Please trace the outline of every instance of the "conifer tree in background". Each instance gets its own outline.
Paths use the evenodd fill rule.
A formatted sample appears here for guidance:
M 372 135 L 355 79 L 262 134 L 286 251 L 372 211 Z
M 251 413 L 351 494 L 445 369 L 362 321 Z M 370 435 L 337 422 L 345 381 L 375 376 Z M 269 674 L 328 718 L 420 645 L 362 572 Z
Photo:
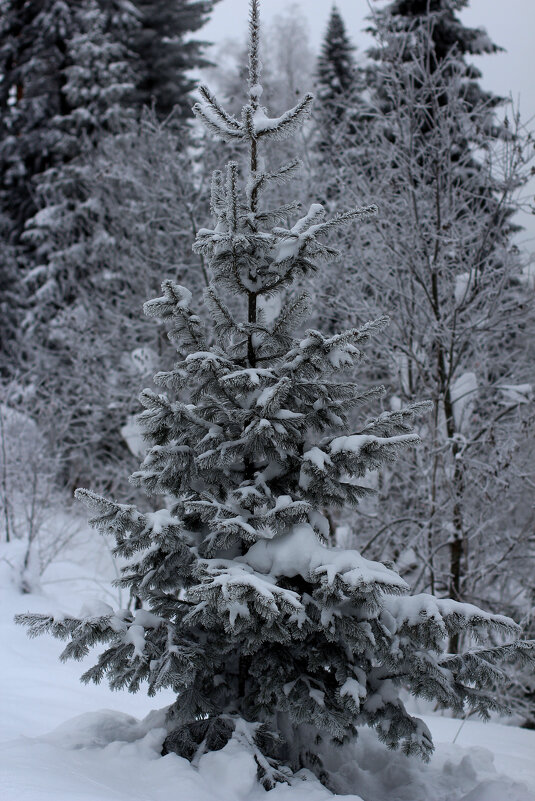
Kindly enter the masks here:
M 12 355 L 7 372 L 13 374 L 20 361 L 21 343 L 15 344 L 27 293 L 25 280 L 27 269 L 37 267 L 31 245 L 22 243 L 21 239 L 25 226 L 41 205 L 35 182 L 36 176 L 51 181 L 55 170 L 77 157 L 89 141 L 94 144 L 100 136 L 116 127 L 133 90 L 133 74 L 129 62 L 131 55 L 110 31 L 108 15 L 95 0 L 67 4 L 59 0 L 40 0 L 34 3 L 7 0 L 0 8 L 0 209 L 5 223 L 2 231 L 4 247 L 9 247 L 18 265 L 11 280 L 12 292 L 16 300 L 11 309 L 15 324 L 8 327 L 2 319 L 2 338 L 9 342 Z M 121 16 L 121 27 L 130 28 L 136 24 L 136 17 L 127 6 Z
M 0 168 L 2 191 L 2 208 L 9 216 L 14 233 L 18 237 L 26 219 L 35 211 L 30 179 L 55 162 L 61 137 L 54 122 L 66 110 L 66 100 L 61 91 L 64 80 L 65 55 L 68 41 L 73 29 L 73 8 L 60 0 L 40 0 L 30 3 L 19 0 L 6 0 L 0 7 Z
M 6 0 L 0 4 L 0 222 L 0 286 L 2 291 L 0 327 L 1 372 L 3 380 L 9 380 L 20 361 L 20 349 L 17 338 L 24 293 L 18 261 L 20 247 L 19 238 L 25 222 L 36 210 L 31 177 L 55 163 L 60 136 L 53 121 L 64 110 L 65 102 L 61 94 L 66 44 L 72 25 L 72 12 L 68 5 L 60 0 L 40 0 L 30 3 L 19 0 Z
M 66 106 L 63 114 L 53 120 L 58 138 L 56 164 L 32 177 L 32 196 L 39 209 L 36 214 L 25 221 L 25 229 L 20 236 L 20 242 L 26 249 L 27 270 L 24 276 L 27 295 L 28 312 L 25 316 L 25 328 L 31 328 L 35 318 L 49 325 L 57 313 L 61 314 L 76 302 L 80 284 L 90 278 L 88 266 L 77 264 L 74 255 L 98 210 L 89 200 L 86 176 L 91 169 L 98 142 L 108 136 L 123 134 L 134 115 L 129 105 L 135 85 L 136 75 L 130 65 L 131 55 L 108 31 L 108 20 L 96 0 L 84 0 L 83 13 L 73 18 L 73 30 L 66 44 L 66 65 L 62 72 L 63 84 L 61 90 Z M 58 237 L 63 246 L 61 256 L 58 260 Z M 73 232 L 72 242 L 66 241 L 68 230 Z M 75 253 L 65 252 L 68 244 Z M 43 330 L 36 339 L 42 342 Z
M 422 159 L 427 157 L 425 140 L 427 135 L 433 137 L 440 123 L 441 108 L 450 101 L 452 90 L 462 103 L 470 124 L 465 125 L 461 117 L 451 120 L 454 148 L 451 161 L 457 181 L 462 182 L 468 174 L 471 180 L 482 169 L 475 153 L 488 139 L 505 133 L 498 124 L 495 111 L 504 99 L 483 90 L 479 83 L 481 71 L 468 61 L 470 56 L 497 53 L 502 49 L 491 41 L 485 29 L 466 27 L 457 14 L 468 6 L 469 0 L 394 0 L 385 7 L 373 13 L 369 32 L 376 38 L 377 46 L 370 49 L 369 54 L 377 63 L 377 67 L 368 69 L 368 78 L 372 87 L 368 111 L 362 109 L 364 119 L 374 116 L 378 109 L 387 114 L 392 110 L 392 100 L 387 78 L 384 84 L 384 65 L 395 59 L 403 64 L 404 75 L 418 93 L 421 106 L 416 137 L 421 137 Z M 483 170 L 480 183 L 474 195 L 474 208 L 496 211 L 501 217 L 501 209 L 497 209 L 493 195 L 500 190 Z M 423 50 L 426 55 L 425 66 L 419 63 Z M 472 152 L 472 158 L 466 159 L 467 152 Z M 506 234 L 509 230 L 508 226 L 502 226 Z M 395 136 L 395 132 L 391 130 L 388 135 Z M 360 135 L 365 135 L 365 125 Z M 456 160 L 462 165 L 456 168 Z M 436 92 L 440 85 L 442 92 Z
M 139 114 L 144 104 L 154 103 L 158 113 L 164 118 L 178 105 L 174 119 L 182 121 L 189 113 L 186 96 L 192 85 L 185 73 L 193 67 L 205 65 L 201 52 L 203 43 L 190 38 L 189 34 L 199 29 L 213 6 L 212 0 L 132 3 L 127 0 L 79 0 L 68 3 L 61 0 L 4 0 L 0 6 L 0 204 L 2 247 L 14 255 L 0 261 L 0 280 L 17 300 L 9 317 L 0 321 L 1 339 L 10 351 L 7 371 L 13 374 L 16 351 L 22 352 L 21 343 L 14 345 L 14 334 L 20 325 L 26 289 L 24 268 L 50 267 L 37 261 L 30 242 L 22 243 L 21 236 L 27 223 L 46 201 L 46 182 L 62 180 L 57 171 L 83 154 L 88 142 L 93 146 L 108 133 L 119 130 L 121 120 L 133 113 Z M 12 269 L 17 260 L 22 262 L 22 269 Z M 39 175 L 40 191 L 35 188 L 35 177 Z
M 432 74 L 439 69 L 444 61 L 448 60 L 448 70 L 452 77 L 459 74 L 453 63 L 456 61 L 468 67 L 463 77 L 463 97 L 469 106 L 480 105 L 482 101 L 493 107 L 501 100 L 485 92 L 478 83 L 481 73 L 473 64 L 468 65 L 466 59 L 470 56 L 496 53 L 503 49 L 491 41 L 484 28 L 467 28 L 457 15 L 469 5 L 469 0 L 394 0 L 385 7 L 374 12 L 370 32 L 374 34 L 387 25 L 394 40 L 403 40 L 403 59 L 407 64 L 413 59 L 415 38 L 425 32 L 429 40 L 428 46 L 429 60 L 426 66 L 427 71 Z M 380 48 L 369 51 L 373 58 L 381 59 L 383 54 Z
M 187 288 L 166 280 L 162 296 L 146 303 L 146 313 L 165 322 L 179 359 L 173 369 L 155 376 L 164 393 L 142 392 L 144 410 L 139 419 L 150 450 L 132 481 L 144 490 L 169 502 L 157 512 L 144 513 L 80 489 L 77 494 L 95 514 L 92 524 L 115 539 L 114 553 L 126 560 L 120 584 L 143 600 L 144 608 L 133 613 L 100 606 L 93 617 L 20 615 L 33 635 L 47 631 L 70 641 L 61 658 L 83 658 L 92 645 L 109 644 L 82 679 L 136 691 L 145 680 L 150 695 L 167 686 L 177 693 L 177 700 L 155 724 L 168 730 L 162 747 L 193 760 L 233 739 L 253 752 L 264 787 L 291 780 L 291 772 L 306 765 L 328 782 L 321 760 L 331 744 L 352 741 L 359 725 L 371 725 L 386 744 L 426 758 L 433 747 L 427 726 L 407 712 L 400 697 L 402 687 L 460 712 L 466 707 L 484 714 L 500 706 L 497 686 L 503 677 L 495 663 L 531 653 L 531 645 L 517 642 L 517 628 L 509 618 L 490 615 L 475 607 L 422 594 L 410 597 L 406 583 L 388 566 L 364 559 L 357 551 L 326 546 L 328 523 L 322 510 L 356 504 L 370 492 L 361 482 L 366 471 L 391 461 L 419 441 L 410 424 L 428 405 L 421 403 L 365 421 L 348 434 L 348 413 L 383 393 L 380 387 L 365 392 L 343 379 L 344 371 L 362 361 L 364 344 L 387 324 L 385 317 L 334 336 L 295 331 L 307 308 L 307 296 L 298 294 L 272 319 L 265 301 L 337 253 L 321 241 L 324 234 L 375 214 L 374 206 L 358 208 L 327 221 L 322 206 L 315 205 L 291 227 L 285 222 L 297 204 L 272 209 L 263 205 L 267 185 L 290 178 L 296 164 L 267 169 L 262 158 L 263 144 L 293 135 L 311 110 L 310 94 L 278 118 L 269 118 L 261 103 L 258 0 L 251 0 L 248 98 L 240 119 L 228 114 L 206 87 L 194 112 L 216 136 L 246 148 L 249 165 L 245 176 L 233 162 L 213 176 L 212 205 L 215 226 L 199 230 L 194 248 L 207 257 L 212 280 L 204 295 L 212 325 L 205 328 L 196 311 L 197 300 Z M 450 656 L 443 650 L 446 636 L 461 629 L 481 638 L 490 630 L 509 636 L 510 643 Z M 236 297 L 239 311 L 230 311 L 228 296 Z
M 80 142 L 64 136 L 63 121 L 72 114 L 81 98 L 75 82 L 86 81 L 86 100 L 92 83 L 102 86 L 102 69 L 116 61 L 127 60 L 129 76 L 136 75 L 136 95 L 125 96 L 130 107 L 141 108 L 154 102 L 159 113 L 166 117 L 177 104 L 184 113 L 187 92 L 194 86 L 184 74 L 188 69 L 205 64 L 201 54 L 203 43 L 186 37 L 203 26 L 213 6 L 213 0 L 174 0 L 170 2 L 130 2 L 89 0 L 66 3 L 61 0 L 40 0 L 30 3 L 19 0 L 5 0 L 0 7 L 0 167 L 4 189 L 4 204 L 14 221 L 16 233 L 20 233 L 25 222 L 36 211 L 31 186 L 32 178 L 48 168 L 70 159 L 79 153 Z M 108 92 L 96 118 L 84 120 L 79 108 L 77 115 L 78 124 L 91 130 L 106 129 L 109 123 L 108 104 L 118 102 Z M 93 36 L 90 55 L 88 40 Z M 81 44 L 84 52 L 77 52 Z
M 61 120 L 62 129 L 70 140 L 68 154 L 83 148 L 83 138 L 94 144 L 106 134 L 118 132 L 124 127 L 125 121 L 133 116 L 133 95 L 137 77 L 134 54 L 119 41 L 118 34 L 123 28 L 126 32 L 139 29 L 138 18 L 132 12 L 129 17 L 121 16 L 119 32 L 114 30 L 109 14 L 105 13 L 97 0 L 84 0 L 83 13 L 75 20 L 76 26 L 67 46 L 67 65 L 64 71 L 62 92 L 68 107 Z
M 329 210 L 336 211 L 346 206 L 344 195 L 345 175 L 352 160 L 352 154 L 362 133 L 358 115 L 362 113 L 362 102 L 363 78 L 362 71 L 356 64 L 354 56 L 355 46 L 350 42 L 344 22 L 337 7 L 333 5 L 317 65 L 316 99 L 316 131 L 313 143 L 316 154 L 314 171 L 320 175 L 324 201 Z M 340 328 L 340 321 L 337 316 L 337 299 L 351 296 L 351 275 L 342 263 L 334 263 L 320 277 L 322 301 L 318 309 L 324 331 L 332 333 Z
M 355 46 L 350 42 L 344 22 L 337 7 L 333 4 L 317 65 L 317 96 L 319 135 L 318 150 L 330 164 L 334 173 L 339 166 L 336 161 L 337 150 L 344 149 L 352 145 L 356 130 L 351 123 L 351 116 L 356 99 L 356 94 L 360 87 L 359 74 L 354 57 Z
M 159 117 L 164 119 L 178 106 L 178 116 L 183 118 L 190 115 L 189 93 L 195 86 L 194 81 L 186 75 L 189 69 L 206 67 L 209 63 L 203 55 L 204 42 L 191 38 L 190 34 L 200 29 L 206 22 L 217 0 L 134 0 L 134 4 L 140 14 L 141 26 L 134 31 L 128 43 L 139 59 L 140 78 L 137 84 L 136 101 L 138 106 L 153 105 Z
M 95 344 L 110 313 L 101 305 L 102 293 L 93 292 L 90 301 L 84 293 L 89 281 L 101 278 L 93 269 L 105 246 L 96 199 L 90 199 L 87 175 L 91 171 L 97 143 L 104 137 L 118 135 L 133 117 L 131 102 L 136 77 L 131 67 L 132 56 L 111 30 L 109 16 L 96 0 L 68 5 L 68 16 L 64 21 L 61 56 L 52 75 L 60 104 L 57 114 L 43 102 L 41 130 L 24 130 L 24 92 L 20 108 L 8 108 L 7 115 L 21 120 L 21 134 L 13 152 L 20 157 L 25 139 L 37 147 L 44 130 L 49 133 L 50 151 L 20 175 L 20 184 L 7 185 L 4 200 L 6 204 L 19 192 L 26 191 L 30 202 L 22 211 L 18 229 L 13 218 L 10 233 L 19 268 L 12 288 L 18 291 L 14 311 L 16 327 L 11 333 L 13 358 L 4 373 L 12 381 L 10 393 L 38 423 L 56 467 L 63 464 L 60 480 L 76 475 L 75 463 L 92 465 L 87 452 L 106 435 L 108 440 L 120 441 L 120 432 L 110 438 L 110 417 L 106 402 L 111 386 L 96 404 L 90 389 L 99 372 L 94 366 L 103 352 Z M 83 330 L 88 348 L 73 359 L 68 346 Z M 32 71 L 36 66 L 30 56 L 25 91 L 31 94 L 40 77 Z M 101 233 L 100 241 L 95 237 L 90 257 L 84 251 L 83 240 L 90 230 Z M 136 25 L 135 14 L 120 20 L 123 27 Z M 76 376 L 85 388 L 85 396 L 73 390 Z M 46 15 L 35 18 L 35 26 L 47 24 Z M 73 398 L 78 397 L 78 414 L 73 416 Z M 79 450 L 74 461 L 71 455 L 75 439 Z M 97 325 L 94 314 L 99 307 L 100 321 Z M 89 422 L 98 423 L 89 433 Z M 115 305 L 112 298 L 108 298 L 109 308 Z M 101 447 L 109 454 L 110 444 Z M 32 208 L 38 212 L 29 217 Z
M 0 379 L 7 380 L 19 358 L 16 346 L 18 319 L 17 308 L 20 302 L 19 295 L 19 274 L 16 256 L 16 250 L 9 240 L 11 232 L 11 222 L 7 216 L 0 211 L 0 317 L 1 321 L 0 328 Z
M 337 7 L 333 5 L 329 19 L 325 36 L 318 61 L 318 82 L 320 89 L 320 99 L 326 104 L 333 104 L 333 114 L 339 115 L 343 113 L 344 108 L 339 109 L 337 103 L 343 95 L 350 94 L 354 84 L 356 67 L 353 54 L 356 48 L 349 40 L 344 22 Z
M 189 248 L 185 258 L 177 230 L 175 192 L 170 191 L 175 250 L 154 284 L 152 271 L 133 274 L 139 258 L 137 253 L 125 261 L 125 241 L 144 252 L 149 233 L 141 231 L 142 220 L 168 248 L 169 229 L 162 182 L 146 175 L 150 160 L 158 170 L 172 145 L 155 131 L 152 156 L 145 144 L 151 126 L 139 118 L 143 102 L 154 102 L 156 112 L 168 116 L 174 101 L 180 101 L 168 123 L 180 128 L 184 121 L 185 92 L 191 87 L 183 72 L 200 62 L 200 42 L 183 40 L 204 21 L 212 3 L 159 3 L 157 15 L 149 2 L 141 7 L 122 0 L 79 0 L 71 4 L 43 2 L 23 8 L 10 0 L 2 10 L 1 20 L 7 33 L 3 55 L 5 106 L 1 122 L 13 131 L 3 141 L 5 190 L 3 199 L 6 241 L 0 266 L 5 291 L 15 300 L 1 320 L 4 377 L 17 385 L 10 392 L 36 420 L 63 470 L 57 479 L 72 490 L 72 478 L 116 486 L 121 471 L 113 467 L 129 457 L 120 433 L 129 412 L 117 383 L 128 385 L 128 375 L 137 373 L 125 351 L 125 330 L 130 330 L 132 352 L 140 344 L 128 321 L 136 319 L 142 300 L 152 293 L 164 275 L 181 276 L 184 263 L 193 263 Z M 123 162 L 121 146 L 131 151 L 126 169 L 138 177 L 128 196 L 114 194 L 109 175 L 98 177 L 98 171 L 108 170 L 104 153 L 115 149 L 116 162 Z M 195 207 L 195 190 L 187 173 L 191 166 L 175 156 L 168 183 L 177 186 L 177 164 L 190 187 L 188 203 L 183 202 L 183 215 L 188 233 L 192 230 L 187 213 Z M 132 221 L 131 208 L 144 193 L 158 224 L 144 206 L 125 237 L 118 217 Z M 142 90 L 157 52 L 158 85 L 155 78 L 148 91 Z M 35 146 L 39 159 L 21 162 L 22 153 Z M 173 139 L 173 148 L 182 147 L 189 137 L 182 135 Z M 36 36 L 17 36 L 23 22 Z M 34 101 L 41 115 L 34 125 L 31 115 Z M 37 55 L 46 63 L 51 75 L 38 67 Z M 88 347 L 72 348 L 81 336 Z M 44 29 L 41 54 L 37 30 Z M 113 375 L 103 382 L 103 372 L 113 369 Z M 168 93 L 172 71 L 174 96 Z M 19 209 L 19 196 L 28 200 Z M 122 280 L 108 277 L 122 272 Z M 154 192 L 145 192 L 150 180 Z M 15 92 L 17 79 L 23 87 Z M 54 19 L 58 29 L 54 40 Z

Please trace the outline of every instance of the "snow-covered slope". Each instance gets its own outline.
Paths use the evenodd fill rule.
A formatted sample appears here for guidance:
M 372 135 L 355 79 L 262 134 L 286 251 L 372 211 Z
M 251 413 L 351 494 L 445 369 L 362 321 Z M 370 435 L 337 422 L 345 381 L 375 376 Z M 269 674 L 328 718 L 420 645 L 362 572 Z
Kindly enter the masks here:
M 150 699 L 141 694 L 113 693 L 104 686 L 82 686 L 77 679 L 84 667 L 72 662 L 61 664 L 57 658 L 62 644 L 46 637 L 33 642 L 12 622 L 14 613 L 59 609 L 78 613 L 81 606 L 115 592 L 110 583 L 115 573 L 108 554 L 92 533 L 81 531 L 68 556 L 52 564 L 43 577 L 41 594 L 21 595 L 12 582 L 13 570 L 20 558 L 18 543 L 3 547 L 0 557 L 0 683 L 0 799 L 6 801 L 323 801 L 334 796 L 306 772 L 291 786 L 278 786 L 268 794 L 256 783 L 254 760 L 233 740 L 221 751 L 203 756 L 197 768 L 173 754 L 160 757 L 163 729 L 158 728 L 159 712 L 148 716 L 152 707 L 162 708 L 172 700 L 168 695 Z M 356 747 L 341 750 L 337 755 L 338 797 L 351 801 L 486 801 L 535 801 L 535 732 L 500 725 L 466 721 L 459 732 L 460 721 L 436 716 L 425 716 L 438 748 L 429 766 L 385 749 L 370 731 L 363 731 Z

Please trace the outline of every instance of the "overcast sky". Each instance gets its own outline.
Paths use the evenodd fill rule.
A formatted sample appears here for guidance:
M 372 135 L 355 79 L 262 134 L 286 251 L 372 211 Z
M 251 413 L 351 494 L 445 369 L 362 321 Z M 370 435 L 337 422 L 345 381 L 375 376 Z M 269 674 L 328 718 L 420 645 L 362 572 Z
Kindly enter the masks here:
M 471 0 L 469 8 L 462 12 L 461 17 L 465 24 L 472 27 L 479 26 L 485 27 L 493 41 L 505 48 L 506 52 L 472 59 L 483 73 L 482 86 L 504 96 L 511 94 L 515 101 L 519 100 L 522 116 L 526 121 L 535 116 L 535 0 Z M 249 0 L 220 0 L 216 6 L 211 19 L 202 32 L 203 38 L 216 43 L 229 38 L 236 38 L 243 41 L 245 37 Z M 370 39 L 362 30 L 366 25 L 365 19 L 369 8 L 368 0 L 336 0 L 336 4 L 345 21 L 348 33 L 361 52 L 370 45 Z M 303 0 L 297 3 L 305 10 L 308 20 L 311 43 L 317 50 L 323 37 L 332 4 L 332 0 Z M 267 22 L 290 6 L 294 0 L 264 0 L 261 4 L 261 17 Z M 528 229 L 523 238 L 530 238 L 530 250 L 535 250 L 535 217 L 523 216 L 522 222 Z

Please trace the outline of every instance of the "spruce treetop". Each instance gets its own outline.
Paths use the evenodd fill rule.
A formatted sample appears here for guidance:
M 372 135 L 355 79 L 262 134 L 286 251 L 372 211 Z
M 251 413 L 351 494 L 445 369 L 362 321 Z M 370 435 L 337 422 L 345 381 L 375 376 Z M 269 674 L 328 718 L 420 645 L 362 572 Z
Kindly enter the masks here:
M 343 93 L 350 94 L 355 81 L 355 69 L 354 56 L 355 46 L 351 43 L 347 34 L 344 22 L 337 7 L 333 5 L 329 19 L 318 62 L 319 100 L 322 101 Z
M 469 5 L 469 0 L 394 0 L 381 12 L 397 18 L 399 25 L 406 28 L 416 23 L 433 21 L 433 30 L 432 34 L 438 60 L 442 60 L 455 49 L 461 55 L 469 54 L 474 55 L 498 52 L 501 48 L 492 42 L 484 28 L 470 28 L 464 25 L 457 14 Z
M 358 94 L 363 87 L 362 72 L 356 65 L 354 57 L 355 48 L 347 35 L 344 22 L 336 6 L 333 5 L 331 12 L 317 65 L 317 146 L 326 176 L 324 190 L 330 206 L 334 205 L 339 191 L 340 178 L 343 172 L 343 161 L 347 156 L 348 149 L 353 147 L 358 131 L 355 121 L 362 101 Z
M 431 74 L 444 69 L 453 77 L 463 73 L 464 96 L 472 107 L 485 100 L 490 106 L 496 105 L 502 100 L 484 91 L 477 81 L 481 78 L 480 70 L 466 60 L 468 56 L 497 53 L 503 49 L 491 40 L 484 28 L 471 28 L 466 26 L 458 16 L 459 12 L 468 5 L 468 0 L 394 0 L 385 7 L 374 12 L 371 17 L 372 25 L 369 30 L 379 40 L 386 35 L 392 52 L 398 51 L 407 63 L 414 59 L 415 37 L 424 37 L 427 42 L 426 70 Z M 368 52 L 376 61 L 384 57 L 384 43 Z

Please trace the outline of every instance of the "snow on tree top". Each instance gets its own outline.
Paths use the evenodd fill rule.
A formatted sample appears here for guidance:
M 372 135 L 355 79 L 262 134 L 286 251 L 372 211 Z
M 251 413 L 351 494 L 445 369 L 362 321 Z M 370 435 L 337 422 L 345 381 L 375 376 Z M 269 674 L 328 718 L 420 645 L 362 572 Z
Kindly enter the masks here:
M 272 118 L 268 117 L 263 107 L 258 107 L 253 113 L 254 132 L 256 136 L 261 136 L 269 132 L 276 133 L 281 133 L 284 128 L 291 126 L 292 133 L 295 128 L 294 120 L 299 124 L 302 120 L 303 115 L 308 115 L 311 110 L 313 99 L 313 95 L 309 93 L 294 107 L 278 117 Z
M 447 633 L 445 619 L 454 616 L 463 619 L 467 625 L 490 624 L 511 631 L 517 632 L 521 630 L 510 617 L 491 614 L 469 603 L 455 601 L 451 599 L 440 599 L 426 593 L 418 594 L 401 598 L 389 597 L 384 599 L 384 607 L 395 619 L 398 631 L 404 624 L 411 626 L 420 625 L 432 619 L 444 632 L 445 637 Z
M 326 464 L 332 464 L 329 456 L 316 446 L 315 446 L 304 453 L 302 459 L 310 463 L 319 470 L 324 471 Z
M 154 512 L 146 513 L 145 518 L 154 535 L 161 534 L 164 529 L 171 526 L 181 526 L 181 521 L 172 515 L 168 509 L 163 508 Z
M 261 378 L 271 378 L 275 375 L 271 368 L 245 368 L 227 374 L 220 379 L 221 382 L 230 382 L 237 381 L 246 383 L 252 386 L 260 386 Z
M 249 94 L 251 98 L 256 99 L 260 99 L 263 93 L 263 89 L 262 85 L 258 84 L 255 84 L 249 88 Z
M 400 576 L 380 563 L 370 561 L 361 556 L 358 551 L 327 547 L 321 544 L 311 525 L 307 523 L 301 523 L 294 526 L 288 533 L 268 541 L 262 540 L 255 543 L 240 560 L 261 573 L 277 577 L 285 576 L 289 578 L 299 575 L 308 580 L 325 576 L 328 584 L 332 586 L 337 576 L 349 591 L 362 590 L 379 584 L 385 592 L 401 593 L 408 591 L 409 587 Z
M 365 445 L 372 443 L 382 445 L 394 445 L 397 443 L 419 443 L 419 436 L 415 433 L 411 433 L 388 437 L 380 437 L 372 435 L 354 435 L 337 437 L 330 442 L 329 448 L 332 454 L 344 452 L 349 452 L 357 455 Z
M 192 294 L 190 290 L 171 281 L 163 281 L 162 288 L 166 294 L 163 296 L 152 299 L 144 303 L 143 307 L 144 311 L 147 316 L 158 316 L 162 307 L 172 302 L 175 307 L 185 310 L 188 309 L 192 299 Z

